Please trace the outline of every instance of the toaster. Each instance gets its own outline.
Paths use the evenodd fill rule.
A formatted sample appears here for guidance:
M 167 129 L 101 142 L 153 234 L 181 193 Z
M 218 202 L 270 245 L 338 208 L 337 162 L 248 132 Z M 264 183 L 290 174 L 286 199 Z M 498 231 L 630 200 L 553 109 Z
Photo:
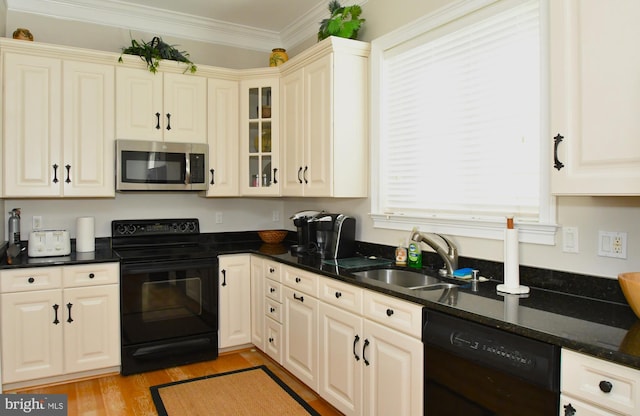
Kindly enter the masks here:
M 71 251 L 69 231 L 63 230 L 40 230 L 38 231 L 33 231 L 29 234 L 28 247 L 28 257 L 34 257 L 63 256 L 69 255 Z

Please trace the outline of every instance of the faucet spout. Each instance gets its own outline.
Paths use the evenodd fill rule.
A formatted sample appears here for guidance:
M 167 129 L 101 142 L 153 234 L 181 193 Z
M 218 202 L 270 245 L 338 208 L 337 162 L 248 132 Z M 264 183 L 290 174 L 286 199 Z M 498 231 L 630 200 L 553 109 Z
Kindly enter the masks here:
M 428 245 L 441 257 L 445 264 L 446 272 L 447 277 L 453 277 L 453 273 L 458 267 L 458 250 L 454 243 L 451 240 L 440 234 L 433 234 L 440 238 L 446 245 L 446 249 L 425 233 L 414 231 L 411 235 L 411 240 L 418 242 L 423 242 Z

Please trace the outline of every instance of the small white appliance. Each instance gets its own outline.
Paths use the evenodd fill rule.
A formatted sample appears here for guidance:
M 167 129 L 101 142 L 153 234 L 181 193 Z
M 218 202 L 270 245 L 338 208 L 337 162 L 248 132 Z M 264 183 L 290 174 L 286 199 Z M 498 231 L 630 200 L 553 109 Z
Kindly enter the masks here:
M 40 230 L 38 231 L 32 231 L 29 236 L 28 245 L 28 257 L 34 257 L 65 256 L 70 254 L 71 250 L 69 232 L 65 230 Z

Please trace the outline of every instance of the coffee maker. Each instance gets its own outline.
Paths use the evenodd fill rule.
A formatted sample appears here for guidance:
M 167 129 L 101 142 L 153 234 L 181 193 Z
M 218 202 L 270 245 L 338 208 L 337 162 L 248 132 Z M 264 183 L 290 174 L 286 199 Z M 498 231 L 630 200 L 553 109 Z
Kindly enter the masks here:
M 322 212 L 320 211 L 306 211 L 301 211 L 290 217 L 297 228 L 298 245 L 292 245 L 290 249 L 292 255 L 307 255 L 315 252 L 316 248 L 316 232 L 315 223 L 311 223 L 310 220 Z
M 342 214 L 333 214 L 321 213 L 309 220 L 309 224 L 315 224 L 316 234 L 316 239 L 315 243 L 317 247 L 316 254 L 323 259 L 335 259 L 353 257 L 355 250 L 355 218 Z

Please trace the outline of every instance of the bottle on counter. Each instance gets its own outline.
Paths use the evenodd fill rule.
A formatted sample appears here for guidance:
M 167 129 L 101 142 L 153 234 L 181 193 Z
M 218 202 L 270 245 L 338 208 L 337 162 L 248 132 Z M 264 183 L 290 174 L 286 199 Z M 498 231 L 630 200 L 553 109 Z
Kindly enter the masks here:
M 420 247 L 420 243 L 414 241 L 410 241 L 408 248 L 408 266 L 414 268 L 422 268 L 422 252 Z
M 406 241 L 401 240 L 395 251 L 395 264 L 398 266 L 406 266 L 407 264 L 407 254 Z
M 20 212 L 21 214 L 20 208 L 15 208 L 9 212 L 10 216 L 8 222 L 8 234 L 9 244 L 11 244 L 19 246 L 20 242 Z

